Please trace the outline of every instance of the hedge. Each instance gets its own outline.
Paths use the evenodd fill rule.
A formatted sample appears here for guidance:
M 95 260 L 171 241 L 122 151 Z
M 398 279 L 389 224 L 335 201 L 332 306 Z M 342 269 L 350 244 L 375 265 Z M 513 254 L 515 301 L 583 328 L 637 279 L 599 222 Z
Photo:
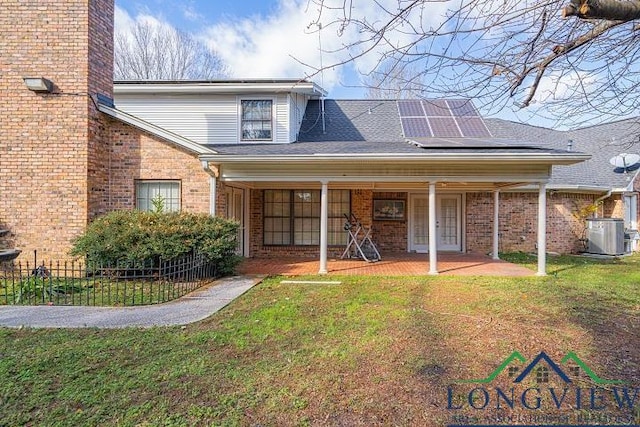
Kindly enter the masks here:
M 89 225 L 85 233 L 74 240 L 71 256 L 83 256 L 94 262 L 113 265 L 125 263 L 131 265 L 151 260 L 157 263 L 160 259 L 171 260 L 196 251 L 205 255 L 208 260 L 215 262 L 221 274 L 230 274 L 241 258 L 236 255 L 238 222 L 204 214 L 125 211 L 114 211 L 98 218 Z

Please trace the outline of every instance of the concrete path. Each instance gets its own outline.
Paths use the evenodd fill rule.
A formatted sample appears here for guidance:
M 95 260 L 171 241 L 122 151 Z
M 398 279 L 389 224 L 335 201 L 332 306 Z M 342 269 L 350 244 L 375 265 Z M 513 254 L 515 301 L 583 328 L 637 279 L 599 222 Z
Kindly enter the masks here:
M 221 279 L 204 288 L 193 292 L 177 300 L 166 303 L 147 306 L 127 307 L 38 306 L 0 306 L 0 326 L 11 327 L 55 328 L 85 328 L 89 327 L 108 328 L 169 326 L 189 324 L 206 318 L 218 311 L 261 281 L 263 277 L 249 276 L 236 276 Z

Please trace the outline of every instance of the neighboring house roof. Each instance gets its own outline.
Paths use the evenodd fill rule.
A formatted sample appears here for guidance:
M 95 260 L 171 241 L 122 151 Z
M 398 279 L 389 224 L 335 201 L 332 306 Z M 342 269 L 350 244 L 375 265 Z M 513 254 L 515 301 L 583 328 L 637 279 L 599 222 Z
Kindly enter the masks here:
M 566 150 L 570 140 L 574 151 L 587 153 L 591 155 L 591 159 L 581 163 L 565 166 L 554 166 L 550 187 L 567 188 L 602 188 L 602 190 L 626 191 L 632 189 L 632 183 L 638 172 L 638 165 L 625 172 L 614 167 L 609 161 L 612 157 L 625 152 L 630 153 L 640 153 L 637 143 L 640 132 L 640 121 L 636 119 L 630 119 L 568 131 L 559 131 L 498 119 L 486 119 L 485 121 L 492 134 L 497 137 L 509 137 L 517 141 L 530 141 L 541 147 Z

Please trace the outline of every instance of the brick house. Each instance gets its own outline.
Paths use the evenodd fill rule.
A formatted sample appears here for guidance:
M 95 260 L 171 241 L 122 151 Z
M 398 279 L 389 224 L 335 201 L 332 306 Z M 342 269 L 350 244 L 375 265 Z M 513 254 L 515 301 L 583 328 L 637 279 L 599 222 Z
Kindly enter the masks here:
M 637 228 L 637 172 L 627 169 L 622 174 L 603 163 L 603 157 L 618 154 L 620 147 L 599 144 L 598 133 L 619 135 L 620 144 L 633 137 L 632 120 L 570 132 L 561 132 L 498 120 L 483 120 L 467 100 L 396 101 L 392 100 L 325 100 L 325 91 L 311 81 L 291 79 L 185 82 L 113 82 L 113 0 L 26 2 L 11 0 L 0 12 L 0 25 L 3 31 L 0 83 L 2 118 L 0 125 L 0 228 L 11 231 L 5 244 L 20 247 L 27 254 L 36 248 L 43 257 L 65 258 L 71 242 L 98 215 L 117 209 L 146 209 L 156 193 L 164 198 L 167 208 L 232 217 L 241 222 L 240 252 L 247 257 L 318 256 L 320 273 L 325 271 L 327 256 L 340 256 L 345 244 L 344 213 L 353 213 L 371 232 L 380 252 L 429 252 L 431 273 L 437 273 L 437 251 L 472 252 L 539 251 L 538 274 L 545 274 L 545 251 L 576 252 L 581 249 L 585 221 L 578 214 L 594 204 L 600 216 L 624 217 L 630 230 Z M 43 76 L 54 85 L 41 92 L 28 89 L 23 78 Z

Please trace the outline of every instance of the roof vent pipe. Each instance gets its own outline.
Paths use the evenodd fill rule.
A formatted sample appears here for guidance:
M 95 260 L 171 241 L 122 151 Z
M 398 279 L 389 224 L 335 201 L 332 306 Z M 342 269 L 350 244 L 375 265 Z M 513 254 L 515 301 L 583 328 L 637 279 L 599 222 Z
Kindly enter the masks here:
M 567 143 L 567 151 L 572 151 L 573 145 L 573 140 L 571 139 L 569 139 Z
M 320 101 L 321 103 L 321 109 L 322 127 L 322 133 L 324 134 L 326 133 L 325 114 L 325 110 L 324 97 L 322 97 Z

